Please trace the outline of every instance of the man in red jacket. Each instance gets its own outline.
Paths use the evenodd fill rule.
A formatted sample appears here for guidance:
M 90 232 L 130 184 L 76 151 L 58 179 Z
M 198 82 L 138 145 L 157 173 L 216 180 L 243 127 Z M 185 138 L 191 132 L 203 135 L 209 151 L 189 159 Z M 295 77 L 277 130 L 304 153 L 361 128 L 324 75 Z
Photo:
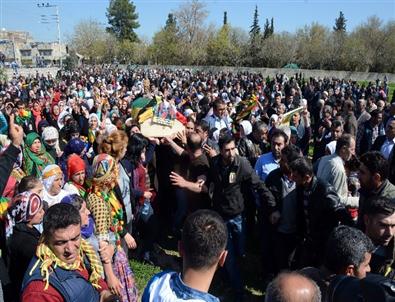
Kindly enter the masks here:
M 44 217 L 43 226 L 44 226 L 42 243 L 37 247 L 36 255 L 32 260 L 26 272 L 22 285 L 22 294 L 21 301 L 24 302 L 54 301 L 58 302 L 63 301 L 67 302 L 72 301 L 90 302 L 99 301 L 114 301 L 114 297 L 108 289 L 107 285 L 102 278 L 103 270 L 101 262 L 90 244 L 81 238 L 81 220 L 79 212 L 72 205 L 61 203 L 53 206 L 49 208 Z

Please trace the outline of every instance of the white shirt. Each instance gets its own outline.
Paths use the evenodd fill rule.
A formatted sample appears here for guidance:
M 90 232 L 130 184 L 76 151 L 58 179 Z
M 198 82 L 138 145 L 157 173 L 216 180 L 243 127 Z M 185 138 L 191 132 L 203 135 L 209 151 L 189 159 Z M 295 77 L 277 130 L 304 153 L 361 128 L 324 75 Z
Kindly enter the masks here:
M 66 190 L 61 189 L 60 193 L 55 196 L 51 195 L 44 188 L 43 199 L 43 200 L 47 202 L 49 207 L 50 207 L 56 204 L 60 203 L 60 202 L 63 198 L 64 197 L 70 195 L 69 192 L 65 191 Z
M 386 139 L 386 140 L 383 144 L 380 150 L 380 151 L 385 158 L 386 159 L 388 160 L 395 143 L 395 138 L 391 140 Z

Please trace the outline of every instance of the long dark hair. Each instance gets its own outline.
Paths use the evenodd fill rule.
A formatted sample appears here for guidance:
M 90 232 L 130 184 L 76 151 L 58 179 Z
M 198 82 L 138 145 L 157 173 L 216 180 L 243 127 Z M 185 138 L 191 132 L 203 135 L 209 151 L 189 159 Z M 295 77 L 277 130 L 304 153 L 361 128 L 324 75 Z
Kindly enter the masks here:
M 127 157 L 131 162 L 134 166 L 137 166 L 140 161 L 142 150 L 148 146 L 148 141 L 146 137 L 139 133 L 135 133 L 137 134 L 132 135 L 128 143 L 127 152 Z

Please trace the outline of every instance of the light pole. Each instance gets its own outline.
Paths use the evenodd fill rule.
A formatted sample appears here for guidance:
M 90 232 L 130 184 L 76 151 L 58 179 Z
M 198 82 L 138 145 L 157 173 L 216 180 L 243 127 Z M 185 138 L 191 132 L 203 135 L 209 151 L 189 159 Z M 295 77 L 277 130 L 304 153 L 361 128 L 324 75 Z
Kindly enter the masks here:
M 61 43 L 61 39 L 60 24 L 60 20 L 59 9 L 58 5 L 51 5 L 48 3 L 39 3 L 38 2 L 37 7 L 42 8 L 49 8 L 54 7 L 56 12 L 56 14 L 51 16 L 56 18 L 48 19 L 47 20 L 47 15 L 41 15 L 41 20 L 40 22 L 44 24 L 52 23 L 52 21 L 55 21 L 57 24 L 58 37 L 59 57 L 60 69 L 62 69 L 62 62 Z

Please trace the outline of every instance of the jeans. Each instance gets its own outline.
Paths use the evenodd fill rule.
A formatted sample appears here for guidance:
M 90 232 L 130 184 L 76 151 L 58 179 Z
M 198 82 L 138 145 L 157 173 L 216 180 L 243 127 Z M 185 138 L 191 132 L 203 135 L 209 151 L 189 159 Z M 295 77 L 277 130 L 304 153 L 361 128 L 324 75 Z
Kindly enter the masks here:
M 236 291 L 236 293 L 241 295 L 243 291 L 243 283 L 242 283 L 240 271 L 238 263 L 238 258 L 244 256 L 244 250 L 245 236 L 244 232 L 245 228 L 244 226 L 245 222 L 241 213 L 235 217 L 231 219 L 225 220 L 228 232 L 227 250 L 228 252 L 224 266 L 230 281 L 231 285 Z

